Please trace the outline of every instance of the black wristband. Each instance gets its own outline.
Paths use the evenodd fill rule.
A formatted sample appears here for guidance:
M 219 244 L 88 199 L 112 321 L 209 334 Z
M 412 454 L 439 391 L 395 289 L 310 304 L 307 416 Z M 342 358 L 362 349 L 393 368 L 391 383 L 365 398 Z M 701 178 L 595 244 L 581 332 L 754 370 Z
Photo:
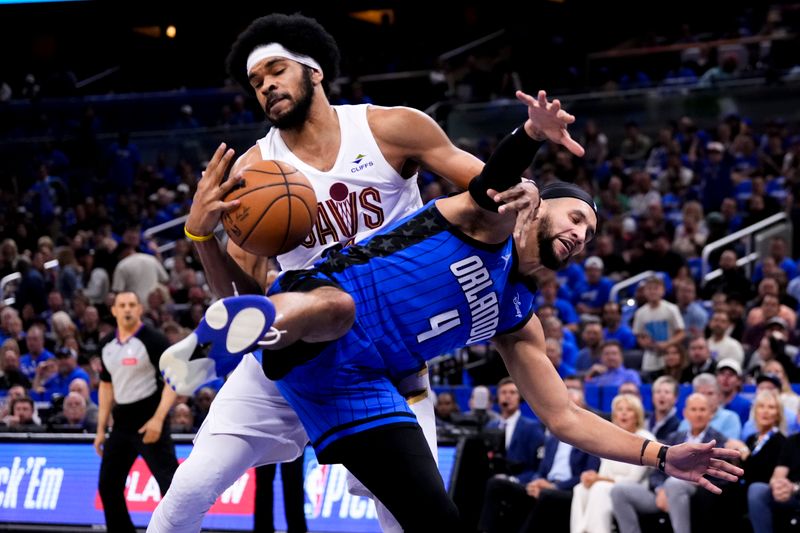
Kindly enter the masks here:
M 649 443 L 652 442 L 650 439 L 645 439 L 642 446 L 640 454 L 640 465 L 643 465 L 643 459 L 645 451 Z
M 666 462 L 666 457 L 669 446 L 663 444 L 658 453 L 657 458 L 657 464 L 656 466 L 659 471 L 665 472 Z
M 537 150 L 543 143 L 532 139 L 524 129 L 524 126 L 520 126 L 500 142 L 486 163 L 480 175 L 471 181 L 468 188 L 471 195 L 479 206 L 490 211 L 497 212 L 499 205 L 485 193 L 489 188 L 502 192 L 521 182 L 521 175 L 530 164 Z

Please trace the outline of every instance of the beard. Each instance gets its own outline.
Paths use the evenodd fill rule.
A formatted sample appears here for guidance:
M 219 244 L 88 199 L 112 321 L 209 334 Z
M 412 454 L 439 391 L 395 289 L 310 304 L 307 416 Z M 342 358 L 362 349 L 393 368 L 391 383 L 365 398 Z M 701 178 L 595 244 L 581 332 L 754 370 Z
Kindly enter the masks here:
M 268 109 L 268 103 L 265 103 L 265 112 L 267 117 L 278 130 L 295 128 L 301 125 L 307 120 L 313 97 L 314 89 L 309 68 L 304 68 L 302 78 L 299 94 L 292 107 L 281 116 L 277 117 L 271 116 Z M 269 94 L 266 102 L 270 101 Z
M 556 238 L 552 234 L 551 222 L 549 216 L 544 216 L 541 221 L 537 232 L 537 236 L 539 251 L 539 260 L 542 265 L 551 270 L 556 271 L 566 266 L 568 262 L 569 256 L 563 260 L 558 257 L 555 252 L 554 245 Z

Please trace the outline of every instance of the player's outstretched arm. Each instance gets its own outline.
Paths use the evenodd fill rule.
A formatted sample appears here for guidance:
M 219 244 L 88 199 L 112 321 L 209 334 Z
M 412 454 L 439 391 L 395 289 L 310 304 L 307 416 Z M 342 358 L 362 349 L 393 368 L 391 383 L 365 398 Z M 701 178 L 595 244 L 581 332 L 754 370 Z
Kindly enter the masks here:
M 702 476 L 709 475 L 723 480 L 734 481 L 743 474 L 742 470 L 726 461 L 738 458 L 738 451 L 714 447 L 714 443 L 704 444 L 684 444 L 668 447 L 665 455 L 661 451 L 662 445 L 655 442 L 646 443 L 643 438 L 620 428 L 586 410 L 579 407 L 570 400 L 565 385 L 544 352 L 544 335 L 538 318 L 534 316 L 522 330 L 495 339 L 497 347 L 522 394 L 539 417 L 558 438 L 592 454 L 614 460 L 635 464 L 657 467 L 663 458 L 662 470 L 675 477 L 694 482 L 713 493 L 719 493 L 721 489 Z
M 484 163 L 473 155 L 455 146 L 436 122 L 429 116 L 415 109 L 404 107 L 386 107 L 371 106 L 368 117 L 370 126 L 387 160 L 396 168 L 406 168 L 409 162 L 413 162 L 442 177 L 462 190 L 466 189 L 473 178 L 481 173 Z M 505 205 L 504 209 L 517 213 L 528 213 L 528 217 L 538 206 L 538 190 L 531 184 L 519 184 L 519 180 L 506 193 L 503 201 Z M 531 155 L 519 172 L 521 174 L 534 155 Z

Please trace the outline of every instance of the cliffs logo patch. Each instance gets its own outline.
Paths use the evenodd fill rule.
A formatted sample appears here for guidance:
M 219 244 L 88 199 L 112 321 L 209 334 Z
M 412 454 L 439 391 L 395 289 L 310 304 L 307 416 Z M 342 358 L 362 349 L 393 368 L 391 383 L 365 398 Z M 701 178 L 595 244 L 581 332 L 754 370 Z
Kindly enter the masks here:
M 351 173 L 357 173 L 365 169 L 374 165 L 373 161 L 366 159 L 367 155 L 365 154 L 359 153 L 354 160 L 351 161 L 351 163 L 356 166 L 351 167 Z

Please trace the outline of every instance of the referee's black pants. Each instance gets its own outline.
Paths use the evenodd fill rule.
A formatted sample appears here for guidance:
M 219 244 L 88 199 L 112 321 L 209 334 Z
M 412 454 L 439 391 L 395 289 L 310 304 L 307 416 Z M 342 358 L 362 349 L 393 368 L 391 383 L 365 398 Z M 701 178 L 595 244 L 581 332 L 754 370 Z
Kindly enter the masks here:
M 280 464 L 283 492 L 284 510 L 287 526 L 287 533 L 307 533 L 307 526 L 304 507 L 305 503 L 304 480 L 304 455 L 302 454 L 293 461 Z M 269 464 L 256 467 L 256 484 L 254 514 L 254 533 L 265 533 L 274 532 L 274 518 L 273 514 L 274 500 L 274 494 L 273 485 L 277 464 Z
M 165 423 L 159 440 L 151 444 L 142 443 L 143 434 L 139 434 L 137 429 L 114 428 L 104 445 L 99 478 L 99 491 L 103 506 L 108 533 L 127 533 L 136 531 L 127 508 L 124 493 L 127 476 L 137 456 L 141 455 L 158 483 L 162 496 L 167 492 L 178 465 L 174 445 L 168 429 Z
M 387 426 L 347 436 L 329 445 L 319 456 L 319 462 L 326 464 L 341 463 L 387 507 L 406 533 L 434 532 L 439 533 L 461 532 L 465 529 L 459 518 L 458 510 L 446 492 L 441 476 L 419 424 Z

